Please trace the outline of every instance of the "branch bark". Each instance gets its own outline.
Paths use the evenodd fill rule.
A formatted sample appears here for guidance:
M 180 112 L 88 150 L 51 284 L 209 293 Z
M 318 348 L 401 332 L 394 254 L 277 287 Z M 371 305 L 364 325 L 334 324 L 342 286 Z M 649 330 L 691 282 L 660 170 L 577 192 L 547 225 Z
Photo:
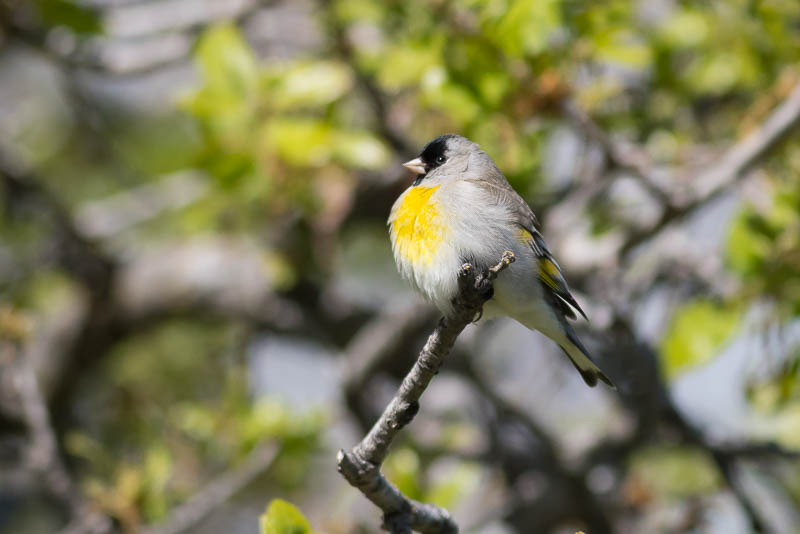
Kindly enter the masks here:
M 454 311 L 452 315 L 441 319 L 434 331 L 429 337 L 416 362 L 403 381 L 398 391 L 376 423 L 360 443 L 348 452 L 341 450 L 338 455 L 338 470 L 347 480 L 383 511 L 384 529 L 395 534 L 409 534 L 414 530 L 427 534 L 453 534 L 458 532 L 458 528 L 448 512 L 436 506 L 417 502 L 405 496 L 382 475 L 380 469 L 392 442 L 402 428 L 412 421 L 419 409 L 419 399 L 442 364 L 458 336 L 481 312 L 483 304 L 492 296 L 493 289 L 492 284 L 497 275 L 514 261 L 514 255 L 507 250 L 499 263 L 483 273 L 477 273 L 471 265 L 465 263 L 459 274 L 459 291 L 454 300 Z

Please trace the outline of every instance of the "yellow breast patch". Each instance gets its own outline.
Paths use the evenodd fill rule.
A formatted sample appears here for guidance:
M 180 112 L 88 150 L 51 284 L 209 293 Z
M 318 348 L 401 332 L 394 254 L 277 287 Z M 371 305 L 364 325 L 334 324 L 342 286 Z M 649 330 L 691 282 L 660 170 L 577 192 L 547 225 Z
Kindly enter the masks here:
M 401 203 L 395 211 L 392 223 L 392 232 L 394 236 L 396 251 L 405 259 L 415 264 L 423 264 L 428 265 L 432 263 L 436 251 L 444 238 L 440 212 L 435 202 L 431 201 L 431 196 L 440 186 L 424 187 L 416 186 L 407 191 Z

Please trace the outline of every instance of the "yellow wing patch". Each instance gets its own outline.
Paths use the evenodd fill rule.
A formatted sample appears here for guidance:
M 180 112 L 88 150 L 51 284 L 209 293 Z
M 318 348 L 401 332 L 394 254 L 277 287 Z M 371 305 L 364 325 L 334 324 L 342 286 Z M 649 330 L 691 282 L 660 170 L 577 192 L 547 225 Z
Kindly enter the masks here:
M 436 250 L 443 240 L 443 227 L 440 220 L 440 212 L 435 202 L 431 201 L 431 196 L 440 186 L 428 187 L 416 186 L 407 191 L 402 202 L 395 212 L 392 224 L 392 231 L 394 235 L 396 248 L 402 257 L 413 263 L 428 265 L 432 263 Z
M 517 237 L 520 243 L 526 245 L 530 244 L 533 240 L 533 235 L 526 229 L 520 226 L 517 231 Z
M 558 267 L 553 261 L 546 257 L 539 257 L 539 277 L 544 283 L 554 290 L 558 291 L 561 287 L 562 276 Z M 520 227 L 517 231 L 517 237 L 520 243 L 526 245 L 530 245 L 534 240 L 534 236 L 527 229 Z
M 562 278 L 560 271 L 556 264 L 548 258 L 540 258 L 539 263 L 539 276 L 544 283 L 554 290 L 561 290 L 561 284 L 559 283 Z

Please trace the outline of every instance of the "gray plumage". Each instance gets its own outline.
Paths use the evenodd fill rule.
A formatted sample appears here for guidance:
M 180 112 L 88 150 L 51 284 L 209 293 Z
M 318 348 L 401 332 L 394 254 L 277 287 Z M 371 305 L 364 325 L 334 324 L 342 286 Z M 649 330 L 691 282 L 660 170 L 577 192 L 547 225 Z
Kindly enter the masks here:
M 418 173 L 416 181 L 394 204 L 389 220 L 394 256 L 401 274 L 446 315 L 453 311 L 451 302 L 457 291 L 457 273 L 463 263 L 468 262 L 481 270 L 495 264 L 505 249 L 513 252 L 518 260 L 502 273 L 495 283 L 494 297 L 485 305 L 485 315 L 509 316 L 531 329 L 538 330 L 555 341 L 569 357 L 587 384 L 594 386 L 599 379 L 612 386 L 611 382 L 592 360 L 567 320 L 576 318 L 575 311 L 586 316 L 572 295 L 555 259 L 547 247 L 533 211 L 511 186 L 490 157 L 475 143 L 461 136 L 446 134 L 428 143 L 418 158 L 404 165 Z

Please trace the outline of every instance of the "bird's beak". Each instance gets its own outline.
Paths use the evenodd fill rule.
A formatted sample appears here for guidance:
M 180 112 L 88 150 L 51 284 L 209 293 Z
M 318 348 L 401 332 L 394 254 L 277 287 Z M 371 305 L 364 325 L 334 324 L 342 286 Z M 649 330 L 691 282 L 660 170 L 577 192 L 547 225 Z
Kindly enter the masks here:
M 425 166 L 424 162 L 420 158 L 416 158 L 402 164 L 406 168 L 410 170 L 415 174 L 420 175 L 426 173 Z

